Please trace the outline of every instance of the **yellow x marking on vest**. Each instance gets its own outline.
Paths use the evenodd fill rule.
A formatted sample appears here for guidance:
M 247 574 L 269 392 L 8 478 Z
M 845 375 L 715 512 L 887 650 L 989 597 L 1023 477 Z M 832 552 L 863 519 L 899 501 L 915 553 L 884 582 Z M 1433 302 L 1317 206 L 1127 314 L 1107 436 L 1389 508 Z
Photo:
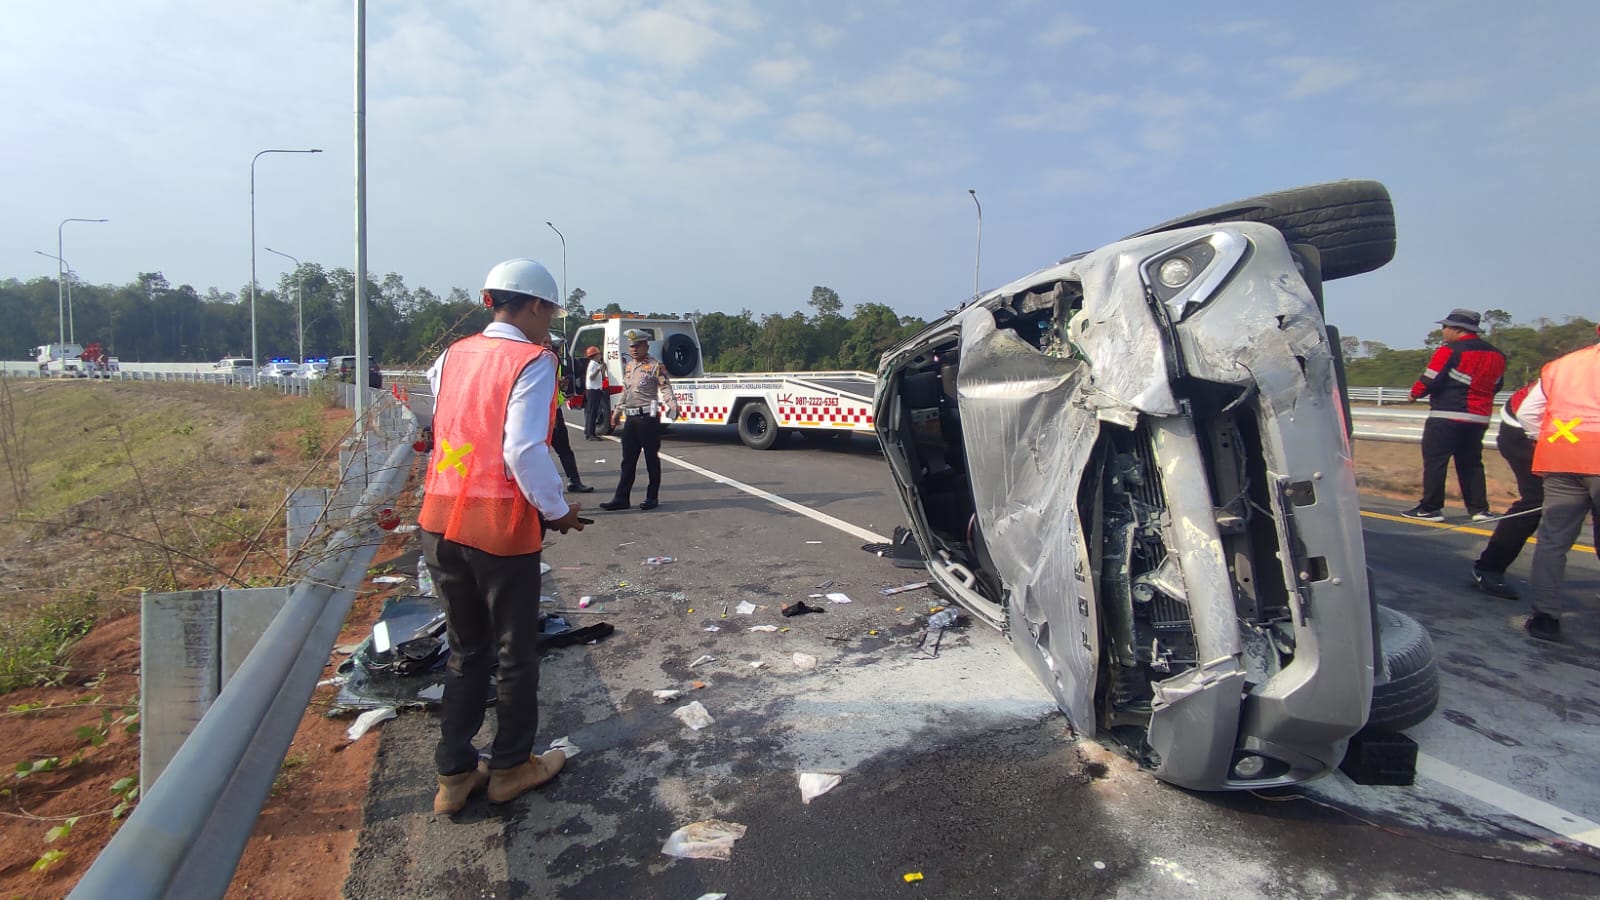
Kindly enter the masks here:
M 448 440 L 440 439 L 440 445 L 443 451 L 443 456 L 435 470 L 442 474 L 447 468 L 454 468 L 461 477 L 466 478 L 469 471 L 464 458 L 474 450 L 472 443 L 465 443 L 457 447 L 453 447 Z
M 1552 422 L 1556 427 L 1557 431 L 1546 439 L 1553 444 L 1557 438 L 1564 437 L 1571 443 L 1575 444 L 1579 442 L 1578 437 L 1572 433 L 1572 429 L 1581 423 L 1581 418 L 1575 417 L 1565 422 L 1552 417 Z

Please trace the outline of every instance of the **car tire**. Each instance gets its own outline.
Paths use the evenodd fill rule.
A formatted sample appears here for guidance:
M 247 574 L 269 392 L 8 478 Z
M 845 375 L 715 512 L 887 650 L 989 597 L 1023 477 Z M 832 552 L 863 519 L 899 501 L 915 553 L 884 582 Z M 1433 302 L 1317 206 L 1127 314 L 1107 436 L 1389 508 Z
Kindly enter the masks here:
M 742 407 L 739 413 L 737 426 L 740 439 L 750 448 L 758 450 L 772 449 L 778 442 L 783 432 L 778 426 L 769 408 L 763 401 L 753 401 Z
M 1261 195 L 1200 211 L 1168 221 L 1131 236 L 1147 235 L 1196 225 L 1232 221 L 1254 221 L 1271 225 L 1281 231 L 1288 243 L 1304 243 L 1316 247 L 1321 254 L 1322 278 L 1326 281 L 1369 272 L 1382 267 L 1394 257 L 1396 233 L 1392 200 L 1386 188 L 1379 182 L 1350 180 L 1320 184 Z
M 685 377 L 694 373 L 699 361 L 699 350 L 693 339 L 688 334 L 676 333 L 668 336 L 662 344 L 663 364 L 669 374 L 675 377 Z
M 1439 700 L 1439 677 L 1431 640 L 1425 628 L 1410 616 L 1384 606 L 1376 606 L 1376 613 L 1380 644 L 1384 658 L 1375 680 L 1367 724 L 1367 728 L 1400 731 L 1421 723 L 1432 714 Z

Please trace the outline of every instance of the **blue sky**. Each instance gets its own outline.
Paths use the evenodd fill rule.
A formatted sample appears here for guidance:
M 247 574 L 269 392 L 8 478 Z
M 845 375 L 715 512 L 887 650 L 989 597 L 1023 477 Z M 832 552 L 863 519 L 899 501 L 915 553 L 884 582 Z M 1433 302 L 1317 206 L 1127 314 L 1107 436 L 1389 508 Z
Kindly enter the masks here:
M 1312 4 L 881 3 L 585 0 L 373 0 L 368 6 L 369 272 L 399 271 L 411 286 L 475 288 L 494 261 L 523 254 L 542 259 L 561 277 L 561 245 L 546 219 L 565 232 L 569 286 L 635 309 L 786 312 L 803 308 L 815 283 L 833 287 L 848 307 L 870 300 L 930 318 L 972 292 L 976 189 L 983 204 L 982 284 L 987 288 L 1180 213 L 1261 192 L 1346 177 L 1385 181 L 1396 200 L 1400 250 L 1387 269 L 1329 285 L 1329 318 L 1349 335 L 1413 347 L 1450 307 L 1505 308 L 1518 320 L 1600 315 L 1591 283 L 1600 117 L 1600 55 L 1592 50 L 1600 3 L 1417 0 Z M 322 147 L 322 155 L 263 156 L 256 168 L 258 242 L 312 262 L 353 267 L 353 4 L 328 0 L 140 0 L 9 0 L 0 41 L 0 158 L 7 181 L 0 225 L 0 277 L 52 275 L 56 223 L 69 216 L 110 218 L 109 224 L 67 224 L 64 257 L 91 283 L 126 283 L 139 271 L 161 269 L 172 282 L 236 291 L 249 282 L 249 159 L 262 148 Z M 258 249 L 259 280 L 274 285 L 287 262 Z

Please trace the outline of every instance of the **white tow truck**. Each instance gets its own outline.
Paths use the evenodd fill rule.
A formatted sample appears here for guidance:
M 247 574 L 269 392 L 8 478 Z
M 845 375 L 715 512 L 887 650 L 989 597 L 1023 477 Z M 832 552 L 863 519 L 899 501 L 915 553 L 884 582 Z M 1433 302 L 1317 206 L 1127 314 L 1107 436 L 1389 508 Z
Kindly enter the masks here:
M 82 358 L 84 350 L 81 344 L 53 342 L 33 348 L 34 357 L 41 377 L 85 377 L 88 373 Z
M 687 425 L 736 425 L 741 439 L 750 448 L 765 450 L 776 446 L 788 431 L 812 434 L 873 434 L 872 402 L 876 376 L 860 371 L 705 373 L 698 333 L 692 320 L 613 317 L 582 326 L 571 334 L 569 364 L 577 396 L 581 396 L 588 347 L 599 346 L 607 371 L 608 393 L 621 393 L 624 361 L 629 358 L 624 333 L 633 328 L 651 335 L 649 354 L 662 362 L 668 373 L 681 414 L 672 422 Z M 602 428 L 610 434 L 609 421 Z

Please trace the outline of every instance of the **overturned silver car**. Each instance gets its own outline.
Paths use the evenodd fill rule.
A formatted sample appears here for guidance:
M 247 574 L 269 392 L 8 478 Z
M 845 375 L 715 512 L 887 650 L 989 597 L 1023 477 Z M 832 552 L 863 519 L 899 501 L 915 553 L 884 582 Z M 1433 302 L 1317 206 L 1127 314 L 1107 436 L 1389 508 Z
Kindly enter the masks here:
M 880 368 L 874 420 L 929 572 L 939 588 L 980 619 L 1005 632 L 1081 733 L 1112 735 L 1164 780 L 1196 789 L 1248 789 L 1304 781 L 1338 766 L 1349 738 L 1370 722 L 1397 730 L 1425 719 L 1437 701 L 1437 679 L 1425 630 L 1400 614 L 1376 606 L 1369 591 L 1337 338 L 1321 315 L 1321 281 L 1376 269 L 1394 254 L 1393 213 L 1386 190 L 1375 182 L 1339 182 L 1265 196 L 1188 216 L 1047 268 L 986 294 L 884 355 Z

